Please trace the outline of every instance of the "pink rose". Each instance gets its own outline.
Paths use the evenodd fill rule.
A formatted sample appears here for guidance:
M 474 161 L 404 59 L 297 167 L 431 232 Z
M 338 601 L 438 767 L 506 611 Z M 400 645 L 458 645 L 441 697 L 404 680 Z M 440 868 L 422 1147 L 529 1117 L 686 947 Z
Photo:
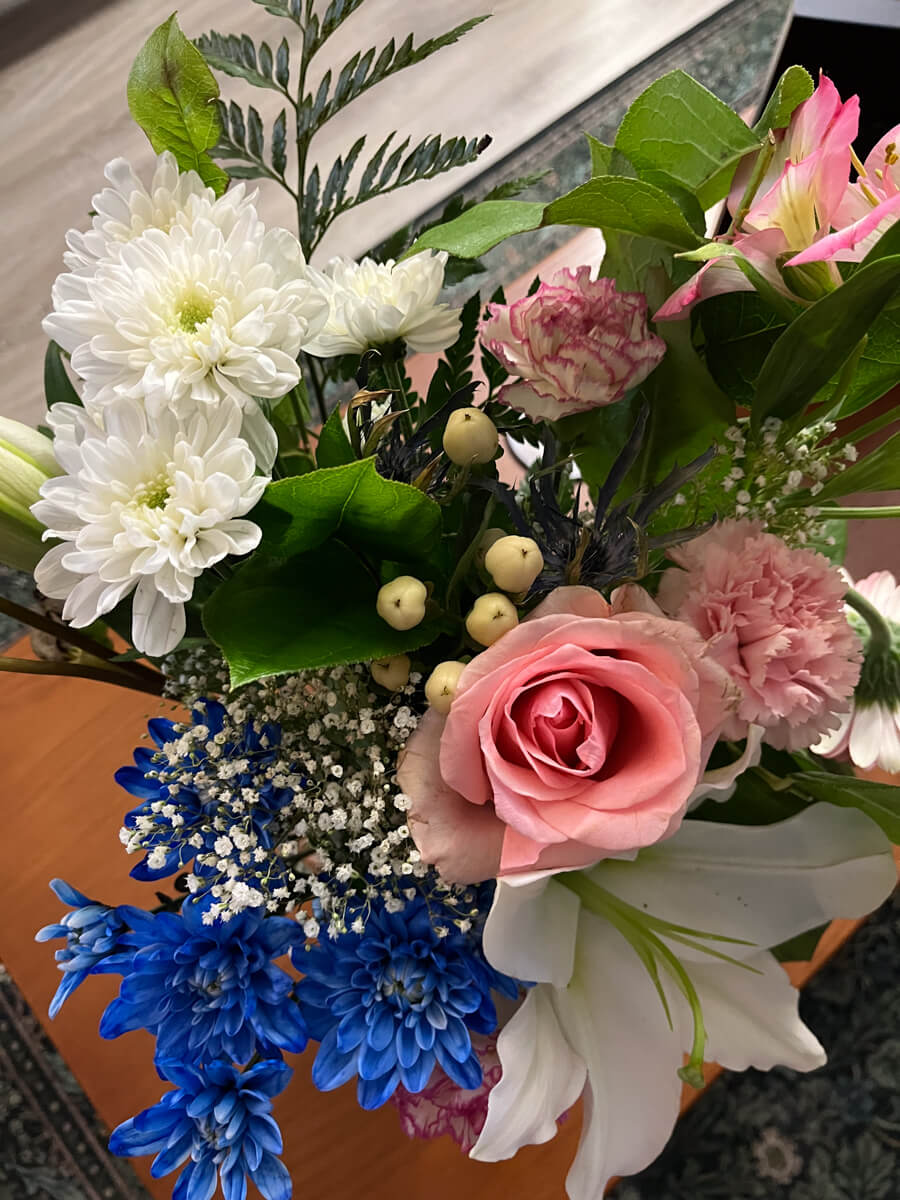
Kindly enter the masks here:
M 497 398 L 534 419 L 556 420 L 570 414 L 614 403 L 644 380 L 663 358 L 666 343 L 647 328 L 647 298 L 641 293 L 619 292 L 611 278 L 590 279 L 590 267 L 582 266 L 573 271 L 563 269 L 534 293 L 509 305 L 489 304 L 489 317 L 481 324 L 481 341 L 518 380 L 504 385 Z
M 809 549 L 794 549 L 750 520 L 726 520 L 690 542 L 666 552 L 679 566 L 665 571 L 658 592 L 659 604 L 671 615 L 694 626 L 709 643 L 709 652 L 722 664 L 741 691 L 741 703 L 724 730 L 726 737 L 744 738 L 749 722 L 765 726 L 764 740 L 778 748 L 798 749 L 809 746 L 838 724 L 839 715 L 847 711 L 860 670 L 860 643 L 845 617 L 843 598 L 847 587 L 839 571 L 823 556 Z
M 733 699 L 726 673 L 706 656 L 703 641 L 689 626 L 665 618 L 641 589 L 623 589 L 624 605 L 633 609 L 636 597 L 643 611 L 614 611 L 598 592 L 586 587 L 559 587 L 522 623 L 476 657 L 463 671 L 448 717 L 429 710 L 410 739 L 398 771 L 399 786 L 412 802 L 408 823 L 422 857 L 450 882 L 472 882 L 515 872 L 586 867 L 608 855 L 626 853 L 652 844 L 676 831 Z

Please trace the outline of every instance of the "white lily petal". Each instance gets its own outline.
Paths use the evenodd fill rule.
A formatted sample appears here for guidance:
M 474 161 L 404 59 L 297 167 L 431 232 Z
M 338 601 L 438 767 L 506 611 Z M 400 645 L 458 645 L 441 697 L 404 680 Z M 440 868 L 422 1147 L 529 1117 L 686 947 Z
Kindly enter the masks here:
M 762 726 L 751 723 L 748 728 L 745 747 L 741 756 L 726 766 L 706 771 L 688 801 L 688 811 L 691 811 L 708 798 L 723 802 L 729 798 L 733 792 L 737 778 L 747 769 L 758 764 L 761 757 L 762 736 L 765 731 Z
M 553 1004 L 553 989 L 546 985 L 536 985 L 529 993 L 525 1001 L 498 1036 L 497 1050 L 503 1069 L 501 1080 L 490 1090 L 486 1122 L 469 1156 L 481 1161 L 494 1162 L 511 1157 L 524 1145 L 545 1143 L 556 1135 L 558 1118 L 575 1103 L 584 1088 L 585 1064 L 569 1045 L 560 1028 Z
M 662 1150 L 677 1120 L 682 1085 L 676 1073 L 683 1060 L 679 1030 L 670 1029 L 659 995 L 634 950 L 607 922 L 583 911 L 580 923 L 575 975 L 569 988 L 554 992 L 554 1002 L 565 1037 L 585 1062 L 588 1074 L 581 1142 L 566 1183 L 570 1200 L 601 1200 L 609 1178 L 618 1174 L 632 1174 L 646 1167 Z
M 859 811 L 824 804 L 815 804 L 786 821 L 766 826 L 751 827 L 693 820 L 685 821 L 676 836 L 640 854 L 635 865 L 606 860 L 588 873 L 594 881 L 638 909 L 674 923 L 749 941 L 753 946 L 727 945 L 729 955 L 745 959 L 759 947 L 770 947 L 837 917 L 858 917 L 870 912 L 891 893 L 897 878 L 889 842 L 879 828 Z M 701 952 L 679 947 L 679 956 L 687 962 L 707 958 Z
M 567 888 L 551 883 L 552 875 L 542 872 L 512 883 L 504 879 L 498 880 L 494 899 L 483 937 L 485 955 L 495 968 L 518 979 L 548 983 L 564 989 L 572 977 L 580 902 L 575 894 Z
M 688 972 L 700 998 L 707 1035 L 706 1057 L 731 1070 L 744 1070 L 750 1067 L 766 1071 L 780 1064 L 799 1071 L 809 1071 L 825 1064 L 827 1056 L 820 1043 L 800 1019 L 798 1011 L 799 993 L 790 982 L 784 970 L 771 954 L 763 952 L 746 959 L 746 967 L 709 959 L 704 963 L 691 964 Z

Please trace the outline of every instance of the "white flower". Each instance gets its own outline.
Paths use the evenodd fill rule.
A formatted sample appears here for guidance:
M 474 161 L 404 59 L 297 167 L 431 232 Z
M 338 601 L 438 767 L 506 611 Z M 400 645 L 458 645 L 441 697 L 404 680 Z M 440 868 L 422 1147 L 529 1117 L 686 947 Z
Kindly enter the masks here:
M 0 416 L 0 562 L 24 571 L 32 571 L 41 554 L 42 527 L 29 510 L 38 497 L 42 485 L 50 477 L 60 473 L 51 440 L 39 432 L 12 419 Z
M 67 474 L 47 481 L 31 511 L 47 528 L 46 536 L 63 540 L 47 552 L 35 568 L 36 585 L 47 596 L 66 600 L 62 617 L 76 627 L 87 626 L 133 592 L 132 641 L 141 652 L 157 657 L 173 650 L 185 632 L 184 603 L 191 597 L 196 577 L 229 554 L 246 554 L 258 544 L 261 534 L 255 523 L 240 519 L 257 503 L 269 479 L 254 474 L 255 462 L 249 447 L 238 436 L 242 412 L 230 399 L 183 422 L 167 410 L 154 417 L 133 400 L 119 398 L 105 407 L 102 429 L 84 417 L 66 427 L 55 405 L 60 435 L 56 455 Z
M 44 330 L 72 355 L 72 366 L 84 382 L 83 399 L 88 410 L 101 410 L 121 395 L 142 401 L 152 417 L 169 409 L 182 418 L 203 404 L 214 405 L 227 396 L 249 411 L 258 411 L 254 397 L 280 398 L 300 381 L 296 358 L 302 345 L 326 318 L 326 302 L 306 279 L 306 266 L 298 241 L 283 228 L 266 231 L 252 204 L 244 203 L 221 225 L 212 210 L 196 213 L 188 228 L 176 223 L 168 232 L 155 227 L 120 245 L 115 255 L 99 261 L 92 276 L 63 274 L 53 288 L 54 311 L 44 320 Z
M 453 344 L 460 330 L 459 311 L 436 301 L 442 287 L 447 254 L 443 252 L 424 251 L 396 264 L 392 259 L 382 264 L 366 257 L 358 263 L 342 257 L 332 259 L 322 272 L 308 267 L 310 278 L 328 299 L 330 309 L 324 328 L 302 348 L 312 355 L 326 357 L 351 353 L 362 354 L 369 348 L 390 344 L 402 338 L 413 352 L 437 352 Z
M 900 773 L 900 586 L 891 571 L 883 570 L 873 573 L 854 584 L 848 575 L 848 583 L 883 619 L 883 628 L 876 637 L 864 619 L 849 605 L 846 609 L 849 620 L 864 639 L 864 662 L 850 710 L 842 715 L 838 727 L 824 736 L 812 748 L 815 753 L 831 758 L 849 759 L 856 766 L 865 770 L 878 767 L 892 774 Z
M 490 1094 L 487 1121 L 471 1156 L 489 1162 L 512 1156 L 522 1145 L 547 1141 L 556 1134 L 556 1121 L 584 1088 L 585 1110 L 580 1147 L 566 1183 L 571 1200 L 600 1200 L 610 1176 L 638 1172 L 660 1154 L 677 1117 L 682 1086 L 678 1076 L 685 1050 L 697 1050 L 691 1031 L 705 1027 L 707 1057 L 730 1069 L 768 1069 L 778 1064 L 807 1072 L 826 1061 L 822 1047 L 798 1017 L 796 992 L 776 960 L 766 949 L 833 917 L 863 915 L 891 893 L 897 876 L 889 844 L 879 829 L 858 811 L 818 804 L 779 824 L 753 828 L 690 820 L 669 840 L 641 853 L 634 863 L 608 860 L 587 872 L 565 877 L 571 886 L 544 874 L 511 883 L 501 879 L 484 932 L 485 955 L 496 969 L 537 983 L 497 1039 L 503 1075 Z M 692 1019 L 693 1010 L 662 968 L 663 952 L 676 963 L 702 1012 L 702 1026 Z M 670 1028 L 656 985 L 644 965 L 652 949 L 672 1019 Z M 745 944 L 716 941 L 699 934 L 684 940 L 685 930 L 707 930 Z M 728 954 L 731 963 L 708 953 Z

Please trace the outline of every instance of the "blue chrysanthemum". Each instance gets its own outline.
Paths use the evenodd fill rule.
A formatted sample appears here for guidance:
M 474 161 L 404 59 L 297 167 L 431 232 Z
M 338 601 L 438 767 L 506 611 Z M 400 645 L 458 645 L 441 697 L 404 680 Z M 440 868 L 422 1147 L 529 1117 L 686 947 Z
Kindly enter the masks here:
M 118 1156 L 156 1155 L 151 1167 L 152 1177 L 161 1178 L 186 1162 L 173 1192 L 173 1200 L 211 1200 L 219 1180 L 226 1200 L 245 1200 L 248 1176 L 266 1200 L 289 1200 L 292 1189 L 290 1175 L 277 1156 L 282 1150 L 281 1132 L 271 1114 L 271 1100 L 285 1088 L 293 1071 L 283 1062 L 265 1060 L 242 1072 L 227 1063 L 212 1063 L 202 1069 L 167 1060 L 158 1064 L 161 1076 L 177 1086 L 156 1104 L 118 1126 L 110 1136 L 109 1149 Z
M 464 934 L 448 923 L 439 935 L 423 896 L 418 896 L 399 912 L 391 913 L 374 901 L 362 933 L 346 933 L 306 951 L 295 951 L 292 959 L 305 976 L 297 988 L 310 1035 L 321 1042 L 312 1071 L 313 1082 L 322 1090 L 332 1090 L 358 1075 L 358 1101 L 364 1109 L 373 1109 L 384 1103 L 400 1083 L 410 1092 L 419 1093 L 426 1085 L 437 1062 L 461 1088 L 474 1089 L 482 1082 L 482 1068 L 472 1048 L 469 1030 L 488 1035 L 496 1028 L 497 1017 L 490 990 L 494 989 L 515 997 L 519 985 L 493 970 L 484 959 L 477 937 Z
M 50 1018 L 55 1017 L 70 994 L 92 973 L 127 973 L 133 957 L 133 950 L 124 948 L 122 938 L 128 928 L 116 910 L 86 897 L 76 889 L 61 879 L 55 879 L 49 884 L 56 896 L 73 910 L 63 916 L 60 922 L 43 927 L 35 936 L 36 941 L 41 942 L 61 937 L 66 939 L 66 945 L 54 952 L 58 967 L 64 974 L 49 1008 Z
M 215 700 L 203 700 L 192 712 L 192 726 L 180 726 L 162 717 L 150 721 L 147 728 L 156 748 L 138 747 L 134 752 L 134 766 L 124 766 L 115 773 L 117 783 L 143 802 L 126 815 L 124 825 L 135 846 L 149 853 L 130 871 L 139 880 L 157 880 L 178 871 L 199 854 L 220 857 L 215 844 L 237 823 L 255 848 L 272 849 L 270 825 L 275 815 L 294 799 L 295 789 L 278 785 L 267 776 L 278 773 L 282 732 L 278 723 L 255 724 L 251 719 L 235 728 L 224 706 Z M 198 864 L 197 874 L 210 874 L 209 869 Z M 270 887 L 278 886 L 280 880 L 269 878 Z
M 101 1035 L 110 1039 L 133 1029 L 144 1027 L 157 1036 L 157 1056 L 196 1064 L 222 1058 L 246 1064 L 255 1053 L 275 1057 L 279 1050 L 302 1052 L 308 1039 L 305 1024 L 293 994 L 294 980 L 272 960 L 287 953 L 303 935 L 295 921 L 280 917 L 267 917 L 259 910 L 247 910 L 228 921 L 204 922 L 210 901 L 186 901 L 180 914 L 164 913 L 150 914 L 130 907 L 119 910 L 133 930 L 123 939 L 134 948 L 134 957 L 122 983 L 119 996 L 108 1005 L 100 1024 Z

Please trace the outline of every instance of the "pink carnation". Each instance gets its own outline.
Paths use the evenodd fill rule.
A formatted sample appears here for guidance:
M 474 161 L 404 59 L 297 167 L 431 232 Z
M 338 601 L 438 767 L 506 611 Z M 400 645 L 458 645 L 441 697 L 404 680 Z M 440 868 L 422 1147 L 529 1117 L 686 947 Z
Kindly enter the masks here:
M 796 749 L 810 746 L 847 711 L 860 670 L 860 643 L 845 617 L 843 599 L 846 587 L 840 573 L 822 555 L 807 549 L 793 549 L 751 520 L 728 520 L 668 554 L 679 566 L 664 572 L 657 597 L 665 612 L 693 625 L 709 643 L 709 648 L 741 690 L 742 698 L 736 714 L 725 727 L 725 737 L 745 737 L 748 722 L 766 727 L 765 740 L 775 747 Z
M 640 292 L 618 292 L 614 281 L 607 278 L 592 280 L 587 265 L 573 270 L 563 269 L 534 293 L 509 305 L 491 304 L 481 328 L 481 341 L 517 379 L 503 387 L 498 396 L 503 402 L 537 420 L 556 420 L 570 414 L 614 403 L 643 381 L 662 359 L 666 349 L 665 341 L 648 330 L 646 297 Z
M 419 1094 L 411 1094 L 400 1084 L 390 1098 L 391 1103 L 397 1108 L 403 1130 L 410 1137 L 429 1140 L 448 1134 L 467 1153 L 473 1148 L 486 1121 L 490 1091 L 500 1079 L 502 1070 L 496 1047 L 496 1038 L 472 1034 L 472 1044 L 482 1064 L 483 1078 L 480 1086 L 473 1090 L 460 1089 L 440 1067 L 436 1067 L 426 1087 Z

